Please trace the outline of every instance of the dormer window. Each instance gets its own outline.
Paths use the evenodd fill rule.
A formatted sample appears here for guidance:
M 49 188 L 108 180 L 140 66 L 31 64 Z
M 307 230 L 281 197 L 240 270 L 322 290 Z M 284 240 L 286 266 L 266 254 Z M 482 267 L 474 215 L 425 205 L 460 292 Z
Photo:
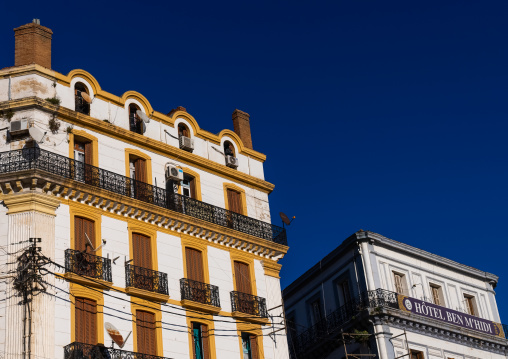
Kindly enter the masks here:
M 236 169 L 238 166 L 238 160 L 235 155 L 235 150 L 233 145 L 229 141 L 225 141 L 224 144 L 225 163 L 228 167 Z
M 136 112 L 141 109 L 136 105 L 134 104 L 130 104 L 129 107 L 129 117 L 130 131 L 135 132 L 139 134 L 143 134 L 143 124 L 144 126 L 142 119 L 138 116 Z
M 82 83 L 78 82 L 75 86 L 75 111 L 86 115 L 90 115 L 90 110 L 91 98 L 88 92 L 88 90 L 86 86 Z
M 182 123 L 181 122 L 178 126 L 178 130 L 179 144 L 180 149 L 191 152 L 194 150 L 194 141 L 195 140 L 190 137 L 190 131 L 186 125 Z

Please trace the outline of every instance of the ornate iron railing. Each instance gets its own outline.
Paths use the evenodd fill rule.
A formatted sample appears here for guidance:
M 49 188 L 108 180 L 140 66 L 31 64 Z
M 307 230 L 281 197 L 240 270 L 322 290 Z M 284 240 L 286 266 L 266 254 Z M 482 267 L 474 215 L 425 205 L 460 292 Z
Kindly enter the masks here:
M 82 182 L 118 194 L 130 197 L 184 214 L 202 220 L 283 245 L 287 245 L 286 232 L 284 228 L 252 218 L 194 199 L 170 192 L 165 189 L 142 182 L 87 164 L 38 148 L 27 148 L 23 149 L 5 152 L 0 152 L 0 173 L 11 173 L 25 170 L 38 169 L 60 176 Z
M 266 299 L 249 294 L 235 291 L 230 292 L 232 308 L 233 313 L 236 311 L 251 315 L 260 317 L 267 318 L 268 316 L 266 305 Z
M 74 342 L 64 347 L 64 359 L 170 359 L 153 355 L 133 352 L 114 348 L 106 347 L 103 345 L 94 345 Z
M 89 253 L 71 249 L 67 249 L 65 252 L 65 271 L 85 276 L 110 282 L 112 282 L 111 260 L 108 258 L 99 257 Z
M 204 283 L 185 278 L 180 279 L 181 300 L 188 300 L 214 306 L 219 308 L 220 306 L 219 290 L 217 286 Z
M 374 309 L 382 307 L 389 307 L 398 309 L 397 293 L 392 292 L 381 289 L 371 291 L 363 292 L 358 296 L 349 301 L 327 316 L 295 337 L 291 338 L 292 344 L 292 348 L 298 357 L 309 350 L 315 345 L 322 341 L 324 337 L 335 334 L 349 322 L 353 320 L 362 311 L 369 308 Z
M 126 282 L 126 287 L 132 287 L 162 294 L 168 295 L 168 285 L 167 274 L 153 270 L 128 264 L 125 266 Z

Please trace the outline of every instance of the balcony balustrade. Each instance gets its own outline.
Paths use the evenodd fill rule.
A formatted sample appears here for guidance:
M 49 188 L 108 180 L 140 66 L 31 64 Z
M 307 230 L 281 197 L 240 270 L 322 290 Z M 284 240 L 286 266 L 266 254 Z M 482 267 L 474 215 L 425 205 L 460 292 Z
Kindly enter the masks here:
M 185 278 L 180 279 L 181 300 L 188 300 L 216 307 L 220 307 L 219 290 L 217 286 L 212 285 L 192 280 Z
M 94 345 L 74 342 L 64 347 L 64 359 L 134 359 L 170 359 L 164 357 L 128 351 L 114 348 L 106 347 L 102 345 Z
M 221 226 L 233 229 L 240 232 L 287 246 L 286 232 L 284 228 L 252 218 L 209 204 L 142 182 L 96 167 L 38 148 L 25 148 L 25 149 L 9 151 L 0 153 L 0 173 L 10 173 L 28 170 L 36 169 L 48 172 L 52 174 L 71 179 L 121 195 L 126 196 Z
M 71 249 L 67 249 L 65 252 L 65 271 L 79 275 L 101 280 L 112 283 L 111 259 L 101 257 L 88 253 Z
M 168 295 L 168 285 L 167 274 L 153 270 L 136 266 L 129 264 L 125 266 L 126 283 L 126 287 L 132 287 L 164 295 Z
M 239 312 L 263 318 L 267 318 L 268 314 L 266 306 L 266 299 L 249 294 L 235 291 L 230 292 L 231 298 L 232 312 Z

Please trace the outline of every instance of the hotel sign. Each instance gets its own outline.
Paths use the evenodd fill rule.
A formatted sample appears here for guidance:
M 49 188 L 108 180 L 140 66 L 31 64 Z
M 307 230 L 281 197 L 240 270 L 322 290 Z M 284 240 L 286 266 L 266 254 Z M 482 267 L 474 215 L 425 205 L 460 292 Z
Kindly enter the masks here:
M 447 308 L 399 294 L 398 299 L 399 309 L 411 313 L 438 320 L 476 331 L 486 334 L 497 336 L 501 338 L 505 338 L 503 329 L 501 324 L 463 313 Z

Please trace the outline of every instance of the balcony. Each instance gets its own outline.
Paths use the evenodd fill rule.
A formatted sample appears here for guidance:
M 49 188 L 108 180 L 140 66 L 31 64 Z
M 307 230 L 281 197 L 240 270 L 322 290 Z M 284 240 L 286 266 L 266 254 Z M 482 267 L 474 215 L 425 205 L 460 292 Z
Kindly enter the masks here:
M 262 323 L 264 324 L 268 323 L 267 316 L 268 318 L 268 314 L 266 306 L 266 299 L 249 294 L 235 291 L 230 292 L 232 309 L 232 313 L 234 317 L 238 317 L 258 323 Z
M 65 252 L 65 277 L 73 281 L 84 282 L 87 284 L 100 287 L 109 285 L 112 281 L 111 260 L 107 258 L 100 257 L 89 253 L 71 249 L 67 249 Z M 91 278 L 92 280 L 85 278 L 86 277 Z
M 102 346 L 104 345 L 94 345 L 74 342 L 64 347 L 64 359 L 104 359 L 108 358 L 121 359 L 170 359 L 168 358 L 151 355 L 133 352 Z
M 125 265 L 126 287 L 126 292 L 129 294 L 138 296 L 157 301 L 166 301 L 169 299 L 167 274 L 153 270 L 136 266 L 129 264 Z
M 183 277 L 180 281 L 180 286 L 182 305 L 189 308 L 203 311 L 215 314 L 221 311 L 220 305 L 219 290 L 217 286 L 212 285 L 192 280 Z
M 204 221 L 279 244 L 287 246 L 286 232 L 284 228 L 252 218 L 206 203 L 174 193 L 169 193 L 165 189 L 142 182 L 96 167 L 38 148 L 26 148 L 21 150 L 8 151 L 0 153 L 0 174 L 17 172 L 29 170 L 41 170 L 52 174 L 84 183 L 91 186 L 129 197 L 186 215 Z

